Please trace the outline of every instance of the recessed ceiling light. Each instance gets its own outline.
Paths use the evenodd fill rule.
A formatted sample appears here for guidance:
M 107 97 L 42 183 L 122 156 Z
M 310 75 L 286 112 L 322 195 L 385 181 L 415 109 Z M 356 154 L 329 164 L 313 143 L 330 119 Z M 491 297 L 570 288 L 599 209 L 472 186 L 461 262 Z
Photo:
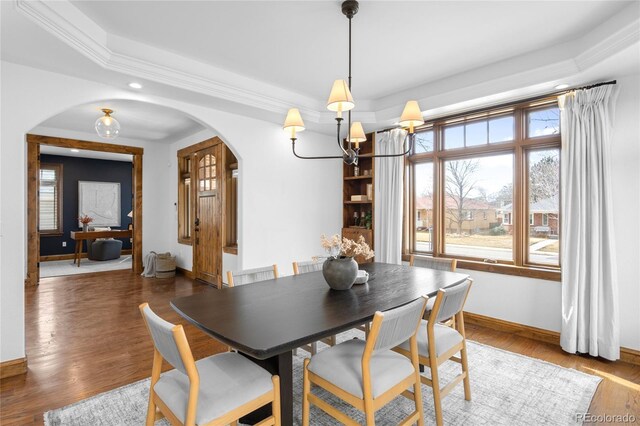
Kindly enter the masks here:
M 72 150 L 71 148 L 71 152 L 77 153 L 80 152 L 78 149 L 73 148 Z
M 565 89 L 569 87 L 569 84 L 560 84 L 556 86 L 555 85 L 555 89 L 560 90 Z
M 130 87 L 136 89 L 141 89 L 143 87 L 140 83 L 134 82 L 132 82 L 127 85 Z

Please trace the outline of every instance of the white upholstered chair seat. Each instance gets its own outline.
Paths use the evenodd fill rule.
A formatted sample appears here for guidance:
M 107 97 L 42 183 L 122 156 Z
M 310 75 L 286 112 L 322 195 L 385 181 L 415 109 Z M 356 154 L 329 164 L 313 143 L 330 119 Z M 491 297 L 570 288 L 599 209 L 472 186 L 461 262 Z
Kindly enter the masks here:
M 435 324 L 434 330 L 436 345 L 436 356 L 440 356 L 459 343 L 463 341 L 463 336 L 453 328 L 439 324 Z M 427 336 L 427 321 L 422 319 L 417 335 L 418 349 L 420 356 L 429 358 L 429 352 Z M 407 351 L 409 351 L 409 341 L 407 341 L 398 346 Z
M 230 352 L 215 355 L 196 361 L 200 382 L 196 416 L 196 424 L 201 425 L 209 422 L 257 398 L 273 389 L 272 376 L 265 370 L 237 353 Z M 154 387 L 155 392 L 180 421 L 184 423 L 189 395 L 189 378 L 180 371 L 174 369 L 162 375 Z
M 347 392 L 359 398 L 363 398 L 362 359 L 366 342 L 358 339 L 352 339 L 322 351 L 313 356 L 308 366 L 309 371 L 335 385 Z M 410 360 L 406 357 L 390 350 L 384 350 L 375 352 L 370 361 L 370 370 L 373 398 L 377 397 L 415 372 Z

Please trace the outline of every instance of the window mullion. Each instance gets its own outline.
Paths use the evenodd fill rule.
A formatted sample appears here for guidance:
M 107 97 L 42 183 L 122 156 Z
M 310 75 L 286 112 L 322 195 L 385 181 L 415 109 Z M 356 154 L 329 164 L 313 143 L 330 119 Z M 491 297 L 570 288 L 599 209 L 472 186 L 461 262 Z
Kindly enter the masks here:
M 445 228 L 444 225 L 444 171 L 443 162 L 441 155 L 444 149 L 442 137 L 442 130 L 441 126 L 434 126 L 434 144 L 436 149 L 433 160 L 434 180 L 433 212 L 434 216 L 433 220 L 435 232 L 432 233 L 432 253 L 434 257 L 441 256 L 444 252 L 444 247 L 443 245 Z
M 525 185 L 526 185 L 526 165 L 525 157 L 526 153 L 521 144 L 524 139 L 524 135 L 526 130 L 524 121 L 526 114 L 523 114 L 522 110 L 516 110 L 516 145 L 514 153 L 514 192 L 513 213 L 512 222 L 515 222 L 513 227 L 514 231 L 513 233 L 514 261 L 515 265 L 520 266 L 524 265 L 527 239 L 525 233 L 528 228 L 528 214 Z

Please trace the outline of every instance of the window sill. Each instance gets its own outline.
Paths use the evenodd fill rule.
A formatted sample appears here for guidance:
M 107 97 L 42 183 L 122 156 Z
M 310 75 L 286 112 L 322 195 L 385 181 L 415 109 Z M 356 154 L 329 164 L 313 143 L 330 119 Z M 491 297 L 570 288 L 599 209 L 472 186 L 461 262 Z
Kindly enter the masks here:
M 561 282 L 561 270 L 556 268 L 530 267 L 519 266 L 500 264 L 494 264 L 477 261 L 465 260 L 457 259 L 457 269 L 463 269 L 502 274 L 553 281 Z M 410 255 L 406 254 L 401 258 L 408 263 Z
M 64 233 L 62 232 L 49 232 L 43 233 L 45 232 L 39 232 L 39 235 L 42 237 L 59 237 L 64 235 Z
M 223 251 L 224 253 L 237 255 L 238 253 L 238 246 L 236 245 L 232 246 L 227 246 L 223 247 Z

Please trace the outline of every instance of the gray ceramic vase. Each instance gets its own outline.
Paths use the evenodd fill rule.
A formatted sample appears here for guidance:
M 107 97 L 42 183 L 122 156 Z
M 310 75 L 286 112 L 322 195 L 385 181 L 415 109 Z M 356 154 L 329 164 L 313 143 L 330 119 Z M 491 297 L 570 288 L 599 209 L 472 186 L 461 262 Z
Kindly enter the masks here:
M 323 265 L 323 275 L 327 283 L 332 289 L 339 290 L 347 290 L 352 287 L 356 279 L 358 271 L 358 264 L 352 257 L 341 257 L 336 259 L 330 258 L 325 261 Z

